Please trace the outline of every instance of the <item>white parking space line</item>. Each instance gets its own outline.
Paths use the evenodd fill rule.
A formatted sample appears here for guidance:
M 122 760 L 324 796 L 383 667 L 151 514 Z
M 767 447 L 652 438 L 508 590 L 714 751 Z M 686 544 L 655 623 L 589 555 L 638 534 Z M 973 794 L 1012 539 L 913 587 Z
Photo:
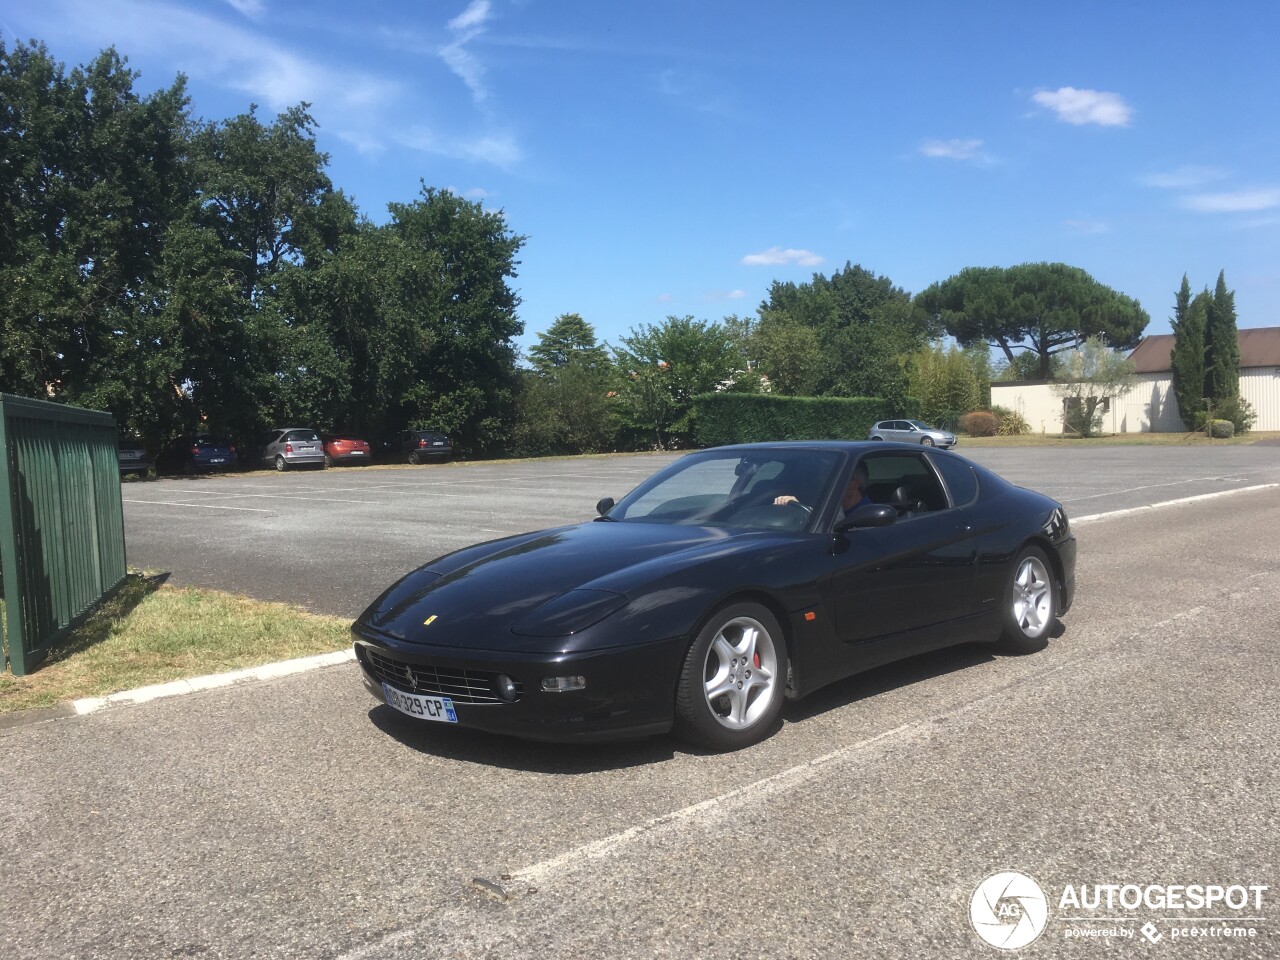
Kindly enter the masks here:
M 129 503 L 153 505 L 166 505 L 184 507 L 195 507 L 209 509 L 218 509 L 251 512 L 271 513 L 271 510 L 265 509 L 231 506 L 222 506 L 190 502 L 178 502 L 170 501 L 126 499 L 122 498 L 122 502 Z
M 1074 525 L 1140 513 L 1146 511 L 1160 509 L 1257 491 L 1280 487 L 1280 483 L 1270 483 L 1171 500 L 1080 517 L 1071 518 L 1070 523 Z
M 1060 500 L 1064 504 L 1105 497 L 1112 497 L 1142 490 L 1204 482 L 1225 482 L 1236 483 L 1243 482 L 1245 478 L 1213 476 L 1207 477 L 1191 478 L 1164 483 L 1143 485 L 1119 490 Z

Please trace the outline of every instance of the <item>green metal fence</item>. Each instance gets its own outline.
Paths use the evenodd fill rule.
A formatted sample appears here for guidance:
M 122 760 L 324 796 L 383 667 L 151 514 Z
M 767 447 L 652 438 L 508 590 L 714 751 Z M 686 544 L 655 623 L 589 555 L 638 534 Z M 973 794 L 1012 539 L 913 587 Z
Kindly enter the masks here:
M 5 604 L 5 656 L 15 676 L 29 672 L 102 599 L 124 583 L 126 572 L 123 512 L 118 468 L 116 424 L 110 414 L 0 393 L 0 557 Z

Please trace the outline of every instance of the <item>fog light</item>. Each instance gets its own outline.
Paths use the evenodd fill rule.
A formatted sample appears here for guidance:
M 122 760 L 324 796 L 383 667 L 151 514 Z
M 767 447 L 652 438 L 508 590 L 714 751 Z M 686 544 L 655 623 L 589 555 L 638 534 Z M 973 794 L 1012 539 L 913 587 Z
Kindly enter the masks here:
M 547 692 L 565 692 L 585 689 L 587 679 L 583 676 L 564 676 L 560 677 L 544 678 L 542 682 L 542 691 Z
M 497 695 L 503 700 L 509 702 L 514 702 L 517 698 L 518 689 L 515 682 L 508 675 L 498 674 L 495 679 L 495 686 Z

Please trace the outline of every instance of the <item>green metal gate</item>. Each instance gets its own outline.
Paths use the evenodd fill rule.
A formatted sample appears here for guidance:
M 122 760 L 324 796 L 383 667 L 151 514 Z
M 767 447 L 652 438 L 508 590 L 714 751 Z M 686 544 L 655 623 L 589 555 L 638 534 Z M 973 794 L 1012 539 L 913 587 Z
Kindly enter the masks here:
M 29 672 L 102 599 L 124 583 L 126 572 L 123 514 L 118 466 L 116 425 L 110 414 L 0 393 L 0 556 L 5 604 L 5 656 L 15 676 Z

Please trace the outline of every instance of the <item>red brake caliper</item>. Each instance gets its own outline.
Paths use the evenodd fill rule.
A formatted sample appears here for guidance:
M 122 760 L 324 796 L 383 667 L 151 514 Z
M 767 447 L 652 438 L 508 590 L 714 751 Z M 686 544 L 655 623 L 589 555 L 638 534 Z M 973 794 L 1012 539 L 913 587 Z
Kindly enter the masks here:
M 755 652 L 753 656 L 753 663 L 754 667 L 759 668 L 761 664 L 761 659 L 759 653 Z

